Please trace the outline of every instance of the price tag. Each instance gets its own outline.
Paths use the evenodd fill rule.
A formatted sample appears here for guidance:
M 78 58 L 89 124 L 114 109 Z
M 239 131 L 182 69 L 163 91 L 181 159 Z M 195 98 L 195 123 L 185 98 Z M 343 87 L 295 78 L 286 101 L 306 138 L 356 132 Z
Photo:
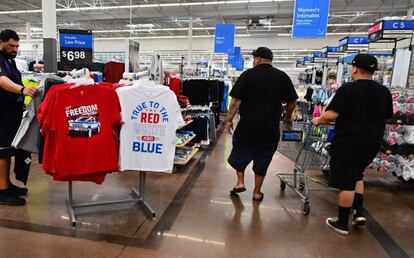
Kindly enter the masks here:
M 61 51 L 61 57 L 66 59 L 71 62 L 77 60 L 81 59 L 82 60 L 86 59 L 86 55 L 85 51 L 68 51 L 65 50 Z
M 93 49 L 93 36 L 91 31 L 73 30 L 59 30 L 60 59 L 61 65 L 64 70 L 69 70 L 83 68 L 92 63 Z

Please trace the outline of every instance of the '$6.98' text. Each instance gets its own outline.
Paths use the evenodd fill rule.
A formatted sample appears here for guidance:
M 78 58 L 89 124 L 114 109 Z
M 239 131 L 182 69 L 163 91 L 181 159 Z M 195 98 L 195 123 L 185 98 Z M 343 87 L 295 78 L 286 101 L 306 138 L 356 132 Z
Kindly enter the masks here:
M 61 57 L 63 58 L 67 58 L 67 60 L 72 61 L 74 61 L 76 59 L 85 59 L 86 55 L 84 51 L 62 51 L 61 53 Z

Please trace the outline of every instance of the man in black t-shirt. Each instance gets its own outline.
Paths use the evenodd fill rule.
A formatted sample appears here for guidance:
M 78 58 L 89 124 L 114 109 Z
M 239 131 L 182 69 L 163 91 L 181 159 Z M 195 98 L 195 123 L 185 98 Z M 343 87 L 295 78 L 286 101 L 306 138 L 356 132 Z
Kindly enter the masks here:
M 363 196 L 364 192 L 363 173 L 379 151 L 385 129 L 385 121 L 393 116 L 392 96 L 389 90 L 371 79 L 377 67 L 377 59 L 369 54 L 357 54 L 352 63 L 352 76 L 353 82 L 345 84 L 339 89 L 326 111 L 322 116 L 311 121 L 314 125 L 325 124 L 335 120 L 335 133 L 333 138 L 330 152 L 331 156 L 329 185 L 340 190 L 339 194 L 338 217 L 326 219 L 326 224 L 338 233 L 346 235 L 349 233 L 348 228 L 349 213 L 353 206 L 353 225 L 364 225 L 366 221 L 363 212 Z
M 232 189 L 231 194 L 235 194 L 246 191 L 244 180 L 244 172 L 249 163 L 253 161 L 253 170 L 255 174 L 255 188 L 253 194 L 253 199 L 259 201 L 263 200 L 264 194 L 260 191 L 270 163 L 277 148 L 280 135 L 280 130 L 279 126 L 282 110 L 282 103 L 287 102 L 287 114 L 285 118 L 285 123 L 290 124 L 292 123 L 291 117 L 298 97 L 291 81 L 287 74 L 277 69 L 272 66 L 273 54 L 271 50 L 265 47 L 261 47 L 253 52 L 254 60 L 254 68 L 248 70 L 242 73 L 233 88 L 230 94 L 232 99 L 226 120 L 226 129 L 231 135 L 233 132 L 233 120 L 237 112 L 240 111 L 240 120 L 234 133 L 233 140 L 233 148 L 228 160 L 229 164 L 237 171 L 237 185 Z
M 0 53 L 0 205 L 20 206 L 25 204 L 25 199 L 18 197 L 27 193 L 27 188 L 21 188 L 12 184 L 10 180 L 10 175 L 11 157 L 15 155 L 15 151 L 11 144 L 16 134 L 22 119 L 24 100 L 24 96 L 34 96 L 37 92 L 36 88 L 27 87 L 23 87 L 21 75 L 16 66 L 14 59 L 17 55 L 19 44 L 19 38 L 15 31 L 9 30 L 5 30 L 0 33 L 1 50 Z

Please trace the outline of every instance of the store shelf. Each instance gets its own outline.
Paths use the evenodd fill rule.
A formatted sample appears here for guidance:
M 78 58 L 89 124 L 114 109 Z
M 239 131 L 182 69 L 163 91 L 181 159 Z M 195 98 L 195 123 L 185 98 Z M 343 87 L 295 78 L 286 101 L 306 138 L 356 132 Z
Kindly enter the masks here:
M 190 121 L 185 122 L 185 124 L 177 128 L 177 130 L 179 130 L 185 127 L 193 122 L 193 120 L 188 120 Z
M 193 135 L 185 142 L 183 144 L 177 145 L 175 146 L 178 148 L 184 147 L 196 137 L 195 133 L 194 135 Z
M 187 165 L 189 162 L 196 154 L 199 150 L 198 148 L 194 148 L 194 149 L 191 154 L 189 154 L 186 160 L 182 161 L 174 161 L 174 164 L 177 165 Z

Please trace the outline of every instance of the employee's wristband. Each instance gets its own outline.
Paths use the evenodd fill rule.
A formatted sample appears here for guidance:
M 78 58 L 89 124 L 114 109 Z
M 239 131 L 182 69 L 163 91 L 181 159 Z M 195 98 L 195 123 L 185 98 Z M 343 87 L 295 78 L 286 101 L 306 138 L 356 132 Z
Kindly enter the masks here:
M 26 88 L 22 87 L 21 87 L 20 91 L 21 95 L 24 95 L 24 89 Z

